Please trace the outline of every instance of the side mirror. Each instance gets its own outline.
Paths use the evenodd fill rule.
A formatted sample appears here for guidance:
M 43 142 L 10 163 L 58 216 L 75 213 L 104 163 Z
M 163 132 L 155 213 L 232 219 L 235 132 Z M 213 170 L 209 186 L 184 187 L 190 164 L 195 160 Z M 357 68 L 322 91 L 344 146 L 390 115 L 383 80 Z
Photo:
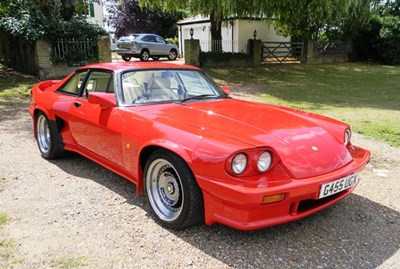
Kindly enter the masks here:
M 100 105 L 101 109 L 106 109 L 114 107 L 118 106 L 117 105 L 114 95 L 115 94 L 110 93 L 98 92 L 91 92 L 89 93 L 88 94 L 88 102 L 92 104 L 96 104 Z
M 230 86 L 221 86 L 221 88 L 228 96 L 230 93 Z

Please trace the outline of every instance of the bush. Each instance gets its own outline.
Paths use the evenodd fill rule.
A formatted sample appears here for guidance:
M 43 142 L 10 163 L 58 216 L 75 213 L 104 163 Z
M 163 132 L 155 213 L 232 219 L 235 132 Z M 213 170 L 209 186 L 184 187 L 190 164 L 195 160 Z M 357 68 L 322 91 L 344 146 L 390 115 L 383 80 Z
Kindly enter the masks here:
M 90 39 L 96 42 L 101 35 L 108 35 L 106 31 L 98 25 L 92 24 L 86 21 L 85 17 L 79 14 L 63 17 L 63 9 L 60 10 L 53 1 L 48 1 L 48 9 L 41 9 L 35 1 L 23 0 L 11 2 L 2 10 L 0 8 L 0 27 L 13 37 L 20 39 L 28 43 L 32 44 L 39 39 L 43 39 L 54 46 L 58 39 L 65 39 L 86 40 Z M 66 59 L 62 61 L 76 61 L 77 55 L 82 55 L 81 50 L 67 57 L 75 59 Z M 56 58 L 53 51 L 52 60 L 58 62 L 61 60 Z
M 394 6 L 387 5 L 389 6 L 381 6 L 382 9 L 374 15 L 368 25 L 353 42 L 353 58 L 356 60 L 370 60 L 379 61 L 388 64 L 400 64 L 400 18 L 399 9 Z M 390 4 L 394 4 L 397 2 L 387 2 Z
M 204 66 L 207 62 L 220 63 L 224 64 L 225 63 L 227 64 L 232 61 L 247 61 L 249 56 L 245 53 L 241 53 L 221 52 L 200 52 L 200 57 L 199 62 L 200 60 L 200 66 Z
M 379 32 L 379 36 L 376 42 L 376 47 L 383 61 L 388 64 L 400 64 L 400 17 L 385 17 L 382 21 L 382 26 Z
M 178 37 L 173 37 L 175 38 L 167 38 L 165 39 L 168 43 L 173 44 L 177 46 L 179 46 L 179 41 Z

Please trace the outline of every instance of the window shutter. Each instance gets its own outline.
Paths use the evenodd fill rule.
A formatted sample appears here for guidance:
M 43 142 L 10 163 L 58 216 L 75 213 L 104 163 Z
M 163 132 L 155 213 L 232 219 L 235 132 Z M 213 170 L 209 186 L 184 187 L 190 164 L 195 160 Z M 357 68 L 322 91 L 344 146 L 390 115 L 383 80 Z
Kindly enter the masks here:
M 89 13 L 90 17 L 95 17 L 94 5 L 93 2 L 90 2 L 89 5 Z

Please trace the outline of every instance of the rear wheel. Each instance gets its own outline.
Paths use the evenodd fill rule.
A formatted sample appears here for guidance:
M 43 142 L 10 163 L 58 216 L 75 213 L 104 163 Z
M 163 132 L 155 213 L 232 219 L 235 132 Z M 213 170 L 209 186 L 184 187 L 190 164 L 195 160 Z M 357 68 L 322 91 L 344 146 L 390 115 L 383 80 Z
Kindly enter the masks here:
M 121 56 L 123 60 L 128 62 L 129 61 L 130 61 L 132 57 L 131 56 L 127 56 L 123 55 L 124 56 Z
M 60 157 L 64 152 L 63 146 L 60 138 L 56 130 L 51 124 L 47 117 L 43 112 L 39 112 L 36 117 L 36 136 L 37 144 L 43 158 L 52 159 Z
M 178 156 L 166 150 L 158 150 L 153 153 L 148 160 L 145 167 L 144 177 L 146 194 L 150 205 L 150 210 L 161 224 L 169 228 L 180 229 L 199 223 L 203 218 L 204 214 L 202 193 L 196 181 L 192 172 L 185 162 Z
M 148 61 L 150 57 L 150 54 L 148 50 L 142 50 L 140 54 L 140 60 L 143 61 Z
M 169 52 L 168 59 L 171 60 L 176 60 L 177 56 L 177 51 L 174 49 L 173 49 Z

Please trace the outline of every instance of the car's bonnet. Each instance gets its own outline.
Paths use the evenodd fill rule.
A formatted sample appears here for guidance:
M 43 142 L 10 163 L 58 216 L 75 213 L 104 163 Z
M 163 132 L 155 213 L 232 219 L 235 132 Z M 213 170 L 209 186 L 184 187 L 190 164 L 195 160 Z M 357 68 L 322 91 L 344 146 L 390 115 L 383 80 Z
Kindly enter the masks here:
M 257 103 L 239 101 L 231 99 L 224 99 L 207 102 L 192 102 L 163 107 L 161 111 L 152 106 L 157 114 L 157 121 L 179 128 L 185 125 L 195 126 L 208 132 L 217 133 L 223 136 L 230 137 L 255 147 L 270 147 L 274 149 L 295 178 L 299 179 L 328 173 L 344 166 L 353 160 L 341 141 L 313 120 L 296 113 L 291 113 L 273 106 Z M 146 110 L 146 114 L 151 113 L 152 109 Z

